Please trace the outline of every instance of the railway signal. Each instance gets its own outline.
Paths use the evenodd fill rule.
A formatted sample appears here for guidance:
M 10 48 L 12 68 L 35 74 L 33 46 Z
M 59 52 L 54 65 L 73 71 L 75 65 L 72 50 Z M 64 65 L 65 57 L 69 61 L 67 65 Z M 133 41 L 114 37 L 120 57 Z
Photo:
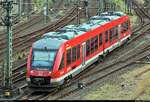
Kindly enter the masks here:
M 86 18 L 89 19 L 89 15 L 88 8 L 88 0 L 86 0 L 84 1 L 86 12 Z
M 18 95 L 20 91 L 19 89 L 14 87 L 12 84 L 13 84 L 12 81 L 12 77 L 11 79 L 12 75 L 12 20 L 11 11 L 13 7 L 12 4 L 13 6 L 13 0 L 3 0 L 1 3 L 1 4 L 3 8 L 6 12 L 5 19 L 2 20 L 7 29 L 6 33 L 7 35 L 7 46 L 6 57 L 6 61 L 3 63 L 5 63 L 3 67 L 3 84 L 0 90 L 0 95 L 1 97 L 14 98 L 14 96 L 18 96 Z
M 48 0 L 46 0 L 45 5 L 43 9 L 44 9 L 44 12 L 43 12 L 45 16 L 46 24 L 48 20 L 48 17 L 49 7 Z
M 98 11 L 98 15 L 100 15 L 104 10 L 104 0 L 99 0 L 99 4 L 98 8 L 99 6 Z
M 18 8 L 19 20 L 21 19 L 22 7 L 22 1 L 20 0 L 18 0 Z

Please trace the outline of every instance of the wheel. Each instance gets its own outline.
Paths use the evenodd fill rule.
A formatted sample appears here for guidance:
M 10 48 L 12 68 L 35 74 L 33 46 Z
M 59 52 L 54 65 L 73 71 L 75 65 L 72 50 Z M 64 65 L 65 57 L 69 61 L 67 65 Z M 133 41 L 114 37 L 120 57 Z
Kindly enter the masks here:
M 106 56 L 109 52 L 109 50 L 105 51 L 107 52 L 104 52 L 103 56 Z
M 64 79 L 64 84 L 66 84 L 72 79 L 72 75 L 70 75 Z
M 104 62 L 104 56 L 102 55 L 101 54 L 98 58 L 98 63 L 103 62 Z

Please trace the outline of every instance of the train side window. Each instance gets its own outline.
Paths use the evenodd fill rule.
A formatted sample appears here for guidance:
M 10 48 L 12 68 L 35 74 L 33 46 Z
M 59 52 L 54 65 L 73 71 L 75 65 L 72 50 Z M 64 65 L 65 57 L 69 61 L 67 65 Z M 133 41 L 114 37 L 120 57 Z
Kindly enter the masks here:
M 93 37 L 91 40 L 91 55 L 94 51 L 95 45 L 95 39 Z
M 99 46 L 101 46 L 103 42 L 102 39 L 102 32 L 99 36 Z
M 64 53 L 63 55 L 60 66 L 59 65 L 59 69 L 60 71 L 63 67 L 64 69 Z
M 72 62 L 75 62 L 76 60 L 76 51 L 77 47 L 76 46 L 72 48 Z
M 71 64 L 71 49 L 70 49 L 68 50 L 67 51 L 67 65 Z
M 77 45 L 77 59 L 81 58 L 80 57 L 80 45 L 81 44 Z
M 113 34 L 113 40 L 116 39 L 116 35 L 115 37 L 116 33 L 116 27 L 114 27 L 112 28 Z
M 128 21 L 128 31 L 130 28 L 130 21 L 128 19 L 127 23 Z
M 105 41 L 107 44 L 108 40 L 108 31 L 106 31 L 105 34 Z
M 113 35 L 114 31 L 113 33 L 113 28 L 110 29 L 110 34 L 109 39 L 110 37 L 110 43 L 113 39 Z
M 126 24 L 126 31 L 128 31 L 129 27 L 129 21 L 127 21 Z
M 95 51 L 99 50 L 98 49 L 98 36 L 96 36 L 95 39 Z
M 124 24 L 124 32 L 126 32 L 128 28 L 128 23 L 126 21 Z
M 129 21 L 127 21 L 122 24 L 121 25 L 121 30 L 122 28 L 121 33 L 126 33 L 124 32 L 128 31 L 129 25 Z
M 125 27 L 124 29 L 124 23 L 122 23 L 121 26 L 121 33 L 125 33 L 124 32 Z
M 87 40 L 86 43 L 86 56 L 89 56 L 90 54 L 90 40 Z
M 125 32 L 128 31 L 128 21 L 126 21 L 125 24 Z
M 116 26 L 115 29 L 115 37 L 117 40 L 118 36 L 118 26 Z
M 114 26 L 112 29 L 113 39 L 112 40 L 116 39 L 115 38 L 115 33 L 116 35 L 115 28 Z
M 117 29 L 116 31 L 117 27 L 114 27 L 110 29 L 110 42 L 111 42 L 119 36 L 116 34 L 118 34 L 118 30 Z

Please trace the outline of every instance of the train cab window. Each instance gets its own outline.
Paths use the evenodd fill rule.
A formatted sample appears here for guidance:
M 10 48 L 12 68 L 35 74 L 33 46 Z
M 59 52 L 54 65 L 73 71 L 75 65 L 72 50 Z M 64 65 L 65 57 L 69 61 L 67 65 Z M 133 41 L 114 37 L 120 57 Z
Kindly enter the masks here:
M 101 46 L 103 42 L 102 39 L 102 32 L 99 36 L 99 46 Z
M 107 44 L 108 40 L 108 36 L 109 32 L 107 30 L 105 33 L 105 41 Z
M 59 65 L 59 69 L 60 71 L 63 67 L 64 69 L 64 53 L 63 55 L 60 66 Z
M 86 56 L 89 56 L 90 54 L 90 40 L 87 40 L 86 43 Z
M 72 62 L 75 62 L 76 60 L 76 54 L 77 56 L 76 51 L 77 47 L 76 46 L 72 48 Z
M 33 69 L 37 69 L 48 70 L 52 70 L 54 64 L 57 51 L 58 50 L 33 50 L 32 58 L 31 62 L 32 60 L 31 67 Z
M 71 63 L 71 49 L 67 50 L 67 65 L 70 65 Z
M 81 44 L 77 45 L 77 59 L 81 58 L 80 57 L 80 45 Z

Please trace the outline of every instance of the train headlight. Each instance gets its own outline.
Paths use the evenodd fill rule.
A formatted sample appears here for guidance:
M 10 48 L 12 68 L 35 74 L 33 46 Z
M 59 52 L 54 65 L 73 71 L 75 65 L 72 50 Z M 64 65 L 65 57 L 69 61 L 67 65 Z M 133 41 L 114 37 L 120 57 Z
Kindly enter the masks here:
M 33 74 L 33 71 L 30 71 L 31 74 Z

